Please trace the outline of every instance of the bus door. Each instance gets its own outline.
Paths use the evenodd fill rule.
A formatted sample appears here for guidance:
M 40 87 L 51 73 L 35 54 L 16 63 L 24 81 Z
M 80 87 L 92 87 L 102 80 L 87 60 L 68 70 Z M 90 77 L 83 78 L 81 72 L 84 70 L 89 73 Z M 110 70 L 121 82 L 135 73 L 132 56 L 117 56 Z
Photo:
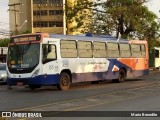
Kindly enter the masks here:
M 52 79 L 50 78 L 54 77 L 52 76 L 58 74 L 59 71 L 58 70 L 57 58 L 56 45 L 54 44 L 43 44 L 42 47 L 42 60 L 43 68 L 43 72 L 42 74 L 47 76 L 47 80 L 51 82 L 52 82 Z

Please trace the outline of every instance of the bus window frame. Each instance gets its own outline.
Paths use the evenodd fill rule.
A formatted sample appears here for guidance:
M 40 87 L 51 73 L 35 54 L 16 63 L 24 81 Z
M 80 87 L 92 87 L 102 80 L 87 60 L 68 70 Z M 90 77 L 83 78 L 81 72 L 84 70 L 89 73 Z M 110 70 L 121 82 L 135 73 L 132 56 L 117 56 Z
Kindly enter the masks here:
M 87 41 L 78 40 L 77 43 L 78 56 L 80 58 L 93 58 L 93 45 L 92 41 Z M 90 57 L 81 57 L 79 56 L 79 52 L 78 43 L 79 41 L 82 42 L 90 42 L 91 44 L 92 56 Z M 86 49 L 87 51 L 89 50 L 87 49 Z
M 106 42 L 93 41 L 92 46 L 93 44 L 93 49 L 92 47 L 93 51 L 93 57 L 96 58 L 107 58 L 107 51 L 106 53 L 107 49 L 107 45 Z M 105 57 L 95 57 L 95 56 L 94 52 L 95 54 L 94 43 L 104 43 L 105 45 Z
M 43 64 L 49 63 L 46 63 L 57 60 L 57 46 L 55 44 L 42 44 L 42 59 L 41 60 Z M 44 53 L 43 53 L 43 45 L 48 45 L 48 48 L 49 46 L 52 46 L 52 45 L 55 46 L 55 56 L 56 58 L 55 59 L 53 58 L 53 59 L 47 59 L 47 56 L 46 59 L 44 59 Z M 48 55 L 49 52 L 47 48 L 47 55 L 46 56 Z M 51 51 L 51 52 L 53 52 Z M 44 59 L 44 60 L 43 59 Z
M 131 43 L 131 50 L 132 56 L 130 57 L 134 58 L 142 58 L 142 52 L 141 49 L 141 44 L 139 44 Z M 133 56 L 133 53 L 135 53 L 132 48 L 132 45 L 138 45 L 140 50 L 138 53 L 140 55 L 141 55 L 141 56 L 139 56 L 137 57 L 138 56 Z
M 142 58 L 146 58 L 146 48 L 145 44 L 140 44 L 141 46 L 141 54 Z M 145 56 L 143 56 L 143 51 L 145 51 Z M 142 46 L 144 46 L 144 50 L 142 50 Z
M 60 52 L 61 58 L 78 58 L 78 50 L 77 41 L 75 40 L 65 40 L 61 39 L 60 42 Z M 63 57 L 61 53 L 62 53 L 61 50 L 62 49 L 61 46 L 61 41 L 74 41 L 76 46 L 76 50 L 77 56 L 75 57 Z M 67 48 L 66 47 L 66 49 L 67 49 Z
M 132 57 L 131 50 L 131 45 L 128 43 L 119 43 L 119 47 L 120 55 L 121 58 L 131 58 Z M 126 50 L 121 50 L 121 45 L 123 44 L 128 45 L 129 46 L 129 50 L 130 56 L 126 57 L 122 57 L 121 51 L 128 51 Z
M 120 58 L 120 50 L 119 43 L 111 42 L 107 42 L 107 48 L 106 46 L 107 50 L 106 48 L 107 58 Z M 112 57 L 108 56 L 108 43 L 117 44 L 118 48 L 118 56 L 114 57 Z M 116 51 L 115 49 L 114 51 Z M 113 51 L 113 50 L 112 49 L 112 51 Z

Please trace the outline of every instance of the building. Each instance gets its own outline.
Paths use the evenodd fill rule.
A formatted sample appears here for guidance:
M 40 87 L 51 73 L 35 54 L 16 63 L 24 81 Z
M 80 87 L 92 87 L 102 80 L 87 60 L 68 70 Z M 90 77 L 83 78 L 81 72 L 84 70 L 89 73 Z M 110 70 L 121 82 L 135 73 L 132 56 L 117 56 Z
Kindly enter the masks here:
M 66 21 L 65 10 L 65 2 L 66 0 L 9 0 L 9 13 L 10 29 L 14 34 L 14 32 L 16 33 L 20 31 L 24 31 L 29 30 L 33 33 L 40 32 L 44 32 L 60 34 L 66 34 L 67 30 L 66 25 L 68 28 L 71 24 L 71 23 L 67 25 Z M 67 0 L 69 1 L 74 2 L 74 0 Z M 69 34 L 73 34 L 75 33 L 71 33 Z

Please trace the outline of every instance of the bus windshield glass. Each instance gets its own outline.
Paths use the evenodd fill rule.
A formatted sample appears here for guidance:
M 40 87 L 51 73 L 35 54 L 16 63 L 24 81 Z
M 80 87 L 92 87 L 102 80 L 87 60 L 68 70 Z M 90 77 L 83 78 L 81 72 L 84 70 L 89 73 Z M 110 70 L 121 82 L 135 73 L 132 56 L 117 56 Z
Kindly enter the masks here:
M 9 68 L 12 69 L 17 69 L 17 70 L 19 69 L 24 70 L 22 69 L 34 68 L 38 65 L 39 61 L 39 57 L 40 53 L 39 54 L 40 48 L 40 44 L 32 44 L 28 43 L 30 44 L 22 44 L 14 45 L 10 45 L 8 51 L 8 60 L 7 60 Z

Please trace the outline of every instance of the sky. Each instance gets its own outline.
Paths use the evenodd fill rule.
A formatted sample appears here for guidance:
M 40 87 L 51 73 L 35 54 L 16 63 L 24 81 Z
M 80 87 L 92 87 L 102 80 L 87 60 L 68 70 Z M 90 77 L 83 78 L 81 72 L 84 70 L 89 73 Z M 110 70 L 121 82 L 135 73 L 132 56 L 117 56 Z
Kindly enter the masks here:
M 7 12 L 8 8 L 8 0 L 0 0 L 0 38 L 4 37 L 8 37 L 6 36 L 9 31 L 9 13 Z M 1 34 L 6 34 L 2 36 Z
M 10 0 L 0 0 L 0 38 L 2 37 L 1 34 L 3 33 L 5 34 L 9 32 L 9 12 L 6 10 L 10 9 L 8 7 L 8 1 Z M 159 13 L 160 9 L 160 0 L 149 0 L 148 4 L 147 5 L 150 11 L 153 11 L 156 15 L 157 13 L 157 15 L 160 19 L 160 11 Z M 4 35 L 3 37 L 5 37 Z
M 8 33 L 9 31 L 9 13 L 7 12 L 8 8 L 8 0 L 0 0 L 0 36 L 2 32 L 4 33 Z
M 148 5 L 147 5 L 150 11 L 153 11 L 160 19 L 160 0 L 149 0 Z

